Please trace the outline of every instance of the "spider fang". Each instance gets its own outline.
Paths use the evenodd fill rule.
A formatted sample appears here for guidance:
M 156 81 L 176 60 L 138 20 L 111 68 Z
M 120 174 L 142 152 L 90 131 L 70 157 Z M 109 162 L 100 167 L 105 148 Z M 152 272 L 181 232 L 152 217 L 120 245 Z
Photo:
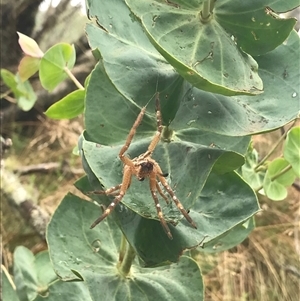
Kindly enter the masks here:
M 130 131 L 124 144 L 119 153 L 119 158 L 124 164 L 122 183 L 104 191 L 95 191 L 92 193 L 110 195 L 117 194 L 112 202 L 98 219 L 92 224 L 90 228 L 94 228 L 98 224 L 111 213 L 118 203 L 120 203 L 131 183 L 132 176 L 136 176 L 139 181 L 143 181 L 145 178 L 149 178 L 150 190 L 153 199 L 155 203 L 157 214 L 161 224 L 169 239 L 173 239 L 170 229 L 164 218 L 158 198 L 157 192 L 168 204 L 169 202 L 168 197 L 165 195 L 160 186 L 160 183 L 167 192 L 177 207 L 192 227 L 197 228 L 197 226 L 189 215 L 189 211 L 186 211 L 165 178 L 169 175 L 167 173 L 163 173 L 158 163 L 151 157 L 155 149 L 161 138 L 163 128 L 159 96 L 158 91 L 155 98 L 156 102 L 156 106 L 155 110 L 156 114 L 157 130 L 148 147 L 146 152 L 133 159 L 131 159 L 125 154 L 129 147 L 132 141 L 137 129 L 141 122 L 146 111 L 146 107 L 142 108 Z

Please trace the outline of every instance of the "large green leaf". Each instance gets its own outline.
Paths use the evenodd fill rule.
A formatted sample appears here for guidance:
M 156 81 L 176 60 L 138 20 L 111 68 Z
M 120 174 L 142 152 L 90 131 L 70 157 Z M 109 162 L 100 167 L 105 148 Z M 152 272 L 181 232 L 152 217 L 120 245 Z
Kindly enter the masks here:
M 293 31 L 286 42 L 273 51 L 262 56 L 256 58 L 260 66 L 259 73 L 263 80 L 265 85 L 265 89 L 263 94 L 256 96 L 241 96 L 227 97 L 205 92 L 195 88 L 191 88 L 186 94 L 182 101 L 183 103 L 178 112 L 176 118 L 176 123 L 178 128 L 183 128 L 188 124 L 192 127 L 198 128 L 207 131 L 232 136 L 247 135 L 272 130 L 284 125 L 295 118 L 299 113 L 300 92 L 298 64 L 294 64 L 299 60 L 300 42 L 297 32 Z
M 94 300 L 91 297 L 87 287 L 85 283 L 81 281 L 79 282 L 69 282 L 57 281 L 50 286 L 48 291 L 46 295 L 44 296 L 39 295 L 34 301 L 84 301 L 90 301 Z
M 249 235 L 255 227 L 254 217 L 252 217 L 252 218 L 242 224 L 240 224 L 236 226 L 227 232 L 223 235 L 214 240 L 213 240 L 208 243 L 206 243 L 204 247 L 199 248 L 197 249 L 201 252 L 210 253 L 215 253 L 224 251 L 234 247 L 243 242 Z
M 178 197 L 186 208 L 190 209 L 196 201 L 202 189 L 209 174 L 214 167 L 219 172 L 233 170 L 243 163 L 243 159 L 237 154 L 232 152 L 228 153 L 218 148 L 179 141 L 178 142 L 162 143 L 156 148 L 153 158 L 160 164 L 164 173 L 168 173 L 168 181 L 170 185 L 176 187 L 176 192 Z M 122 162 L 117 158 L 122 145 L 112 146 L 105 146 L 90 142 L 84 139 L 82 146 L 83 155 L 88 165 L 99 180 L 102 185 L 107 188 L 115 186 L 122 182 Z M 137 181 L 133 181 L 123 201 L 131 209 L 144 216 L 157 219 L 157 212 L 151 201 L 150 187 L 143 182 Z M 147 138 L 131 144 L 129 151 L 130 157 L 134 158 L 146 151 L 149 143 Z M 173 204 L 163 206 L 166 220 L 173 221 L 179 218 L 179 212 L 174 211 Z M 226 162 L 217 164 L 218 160 Z
M 142 107 L 148 103 L 157 88 L 157 75 L 153 72 L 149 72 L 148 80 L 144 82 L 144 90 L 143 94 L 135 94 L 134 101 L 127 97 L 128 93 L 136 93 L 135 88 L 127 88 L 123 85 L 124 91 L 115 86 L 106 73 L 101 63 L 100 62 L 92 72 L 86 94 L 85 113 L 85 123 L 89 139 L 104 145 L 119 145 L 123 144 L 134 122 Z M 161 88 L 160 98 L 161 100 L 163 123 L 169 126 L 169 130 L 173 130 L 173 136 L 168 138 L 176 141 L 187 141 L 203 145 L 208 148 L 225 149 L 245 154 L 250 138 L 245 137 L 226 137 L 221 129 L 221 134 L 214 134 L 209 131 L 209 124 L 204 131 L 199 124 L 199 119 L 195 115 L 199 106 L 195 99 L 190 100 L 185 98 L 184 93 L 189 92 L 190 85 L 185 83 L 182 78 L 173 72 L 173 74 L 169 74 L 169 79 L 158 83 Z M 135 138 L 138 139 L 148 138 L 149 143 L 153 136 L 156 129 L 154 101 L 151 101 L 147 106 L 147 111 L 137 132 Z M 183 97 L 183 104 L 177 113 L 175 120 L 173 119 Z M 215 115 L 211 112 L 205 112 L 209 115 Z M 236 121 L 231 128 L 236 127 Z M 195 124 L 200 127 L 195 129 Z M 194 118 L 196 122 L 191 122 Z
M 118 253 L 121 240 L 121 233 L 115 223 L 109 218 L 104 221 L 101 229 L 89 230 L 90 217 L 95 215 L 95 205 L 87 202 L 69 193 L 64 199 L 55 212 L 49 225 L 47 233 L 47 240 L 50 247 L 50 254 L 55 270 L 63 280 L 68 280 L 82 278 L 89 289 L 90 298 L 97 301 L 101 295 L 101 300 L 122 300 L 126 299 L 135 300 L 203 300 L 203 288 L 202 277 L 198 266 L 195 261 L 190 258 L 183 256 L 178 263 L 152 269 L 139 267 L 136 261 L 132 266 L 130 273 L 125 277 L 121 274 Z M 160 245 L 156 244 L 158 250 Z
M 169 171 L 170 176 L 168 180 L 172 188 L 176 184 L 176 194 L 186 208 L 190 208 L 190 215 L 199 227 L 195 231 L 179 214 L 178 210 L 174 204 L 166 205 L 164 201 L 161 202 L 162 208 L 165 218 L 174 224 L 180 220 L 176 227 L 169 225 L 174 239 L 169 241 L 159 222 L 151 219 L 158 219 L 150 192 L 149 185 L 146 181 L 140 182 L 134 179 L 123 200 L 124 205 L 120 204 L 114 211 L 114 215 L 124 234 L 147 265 L 157 264 L 164 261 L 176 261 L 183 250 L 197 246 L 206 237 L 207 242 L 226 232 L 231 228 L 253 215 L 258 209 L 255 195 L 248 185 L 235 174 L 228 173 L 211 178 L 216 182 L 213 186 L 217 193 L 211 197 L 211 202 L 207 203 L 197 199 L 205 182 L 209 172 L 217 158 L 224 151 L 216 149 L 209 150 L 192 144 L 172 143 L 165 143 L 157 148 L 158 156 L 153 155 L 161 165 L 164 171 Z M 120 147 L 108 147 L 87 141 L 82 137 L 79 147 L 82 151 L 83 165 L 93 188 L 89 188 L 86 190 L 96 190 L 103 189 L 99 183 L 107 188 L 119 184 L 122 179 L 122 164 L 117 158 Z M 219 208 L 223 207 L 221 224 L 219 216 L 213 223 L 211 218 L 207 219 L 203 218 L 202 211 L 210 213 L 213 203 Z M 147 146 L 147 142 L 143 140 L 137 143 L 133 143 L 130 154 L 134 157 L 139 150 Z M 100 203 L 107 205 L 113 200 L 101 195 Z M 161 247 L 158 249 L 154 247 L 157 240 L 161 241 Z M 194 207 L 199 205 L 200 201 L 200 206 L 198 210 L 194 210 L 192 206 L 195 202 Z M 233 214 L 231 210 L 237 207 L 239 211 Z M 94 219 L 100 215 L 100 211 L 95 212 Z M 223 171 L 215 164 L 215 171 Z M 211 159 L 211 163 L 207 162 L 207 156 Z M 229 191 L 222 185 L 230 187 Z M 135 215 L 131 210 L 140 213 Z M 221 156 L 218 161 L 223 161 Z M 183 158 L 187 154 L 189 158 Z M 167 159 L 167 165 L 163 162 Z
M 299 5 L 299 1 L 295 0 L 291 1 L 260 0 L 248 1 L 226 0 L 228 1 L 217 1 L 214 13 L 216 21 L 228 32 L 235 37 L 236 43 L 246 52 L 252 55 L 261 55 L 273 50 L 285 41 L 296 23 L 296 19 L 290 18 L 291 19 L 280 18 L 279 15 L 272 11 L 273 7 L 277 12 L 287 11 L 292 9 Z M 282 2 L 286 4 L 280 6 L 275 2 L 279 3 Z
M 200 13 L 204 1 L 177 1 L 175 5 L 169 2 L 156 1 L 152 0 L 141 1 L 133 0 L 126 0 L 126 2 L 135 15 L 140 19 L 143 26 L 151 41 L 158 50 L 177 71 L 194 86 L 203 90 L 226 95 L 249 94 L 251 93 L 256 94 L 262 91 L 263 85 L 261 80 L 257 73 L 258 65 L 252 57 L 239 49 L 232 37 L 218 21 L 218 19 L 213 17 L 207 22 L 201 21 Z

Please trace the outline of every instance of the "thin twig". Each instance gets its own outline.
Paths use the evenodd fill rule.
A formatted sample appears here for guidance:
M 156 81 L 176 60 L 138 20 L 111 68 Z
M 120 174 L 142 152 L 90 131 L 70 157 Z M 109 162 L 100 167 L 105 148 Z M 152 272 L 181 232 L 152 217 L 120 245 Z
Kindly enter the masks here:
M 288 132 L 294 125 L 296 121 L 295 119 L 294 122 L 292 124 L 274 145 L 268 153 L 257 165 L 253 170 L 257 172 L 259 167 L 264 164 L 267 159 L 268 161 L 268 158 L 272 155 L 275 150 L 279 145 L 282 141 L 283 140 L 284 140 Z

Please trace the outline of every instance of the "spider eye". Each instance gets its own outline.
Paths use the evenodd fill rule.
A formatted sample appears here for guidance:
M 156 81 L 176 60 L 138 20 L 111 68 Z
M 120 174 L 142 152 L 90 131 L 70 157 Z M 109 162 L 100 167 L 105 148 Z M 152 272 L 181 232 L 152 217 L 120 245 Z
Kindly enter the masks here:
M 145 178 L 144 177 L 142 178 L 138 178 L 139 181 L 144 181 Z

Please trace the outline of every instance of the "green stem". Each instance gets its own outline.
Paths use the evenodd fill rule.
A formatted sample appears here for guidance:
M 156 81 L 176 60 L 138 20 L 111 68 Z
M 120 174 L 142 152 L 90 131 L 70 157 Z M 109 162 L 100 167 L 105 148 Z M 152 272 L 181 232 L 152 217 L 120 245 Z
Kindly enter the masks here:
M 122 235 L 120 247 L 119 258 L 119 263 L 122 263 L 123 260 L 125 255 L 127 245 L 127 241 L 124 235 Z
M 273 181 L 279 177 L 284 174 L 291 169 L 292 169 L 292 165 L 290 164 L 283 169 L 277 174 L 272 177 L 271 180 L 272 181 Z
M 286 131 L 274 145 L 268 153 L 257 165 L 254 169 L 255 172 L 258 172 L 259 167 L 263 165 L 269 158 L 272 155 L 275 150 L 279 145 L 285 138 L 288 132 L 294 125 L 296 121 L 295 119 L 294 121 L 290 127 Z
M 273 181 L 290 170 L 292 167 L 292 165 L 290 164 L 284 168 L 278 173 L 276 174 L 272 177 L 271 178 L 270 180 Z M 256 189 L 256 193 L 257 192 L 263 188 L 263 185 L 262 185 Z
M 210 5 L 209 10 L 210 8 L 210 13 L 214 12 L 213 11 L 216 0 L 210 0 Z
M 202 22 L 206 22 L 210 19 L 214 6 L 215 0 L 204 0 L 201 12 L 200 13 L 200 18 Z
M 64 70 L 70 78 L 78 88 L 78 89 L 83 90 L 85 89 L 81 84 L 72 73 L 69 69 L 69 68 L 65 66 L 64 69 Z
M 136 254 L 133 248 L 130 244 L 127 244 L 127 247 L 126 252 L 124 255 L 123 261 L 121 262 L 119 262 L 119 271 L 121 275 L 125 278 L 129 274 L 131 266 L 136 255 Z

